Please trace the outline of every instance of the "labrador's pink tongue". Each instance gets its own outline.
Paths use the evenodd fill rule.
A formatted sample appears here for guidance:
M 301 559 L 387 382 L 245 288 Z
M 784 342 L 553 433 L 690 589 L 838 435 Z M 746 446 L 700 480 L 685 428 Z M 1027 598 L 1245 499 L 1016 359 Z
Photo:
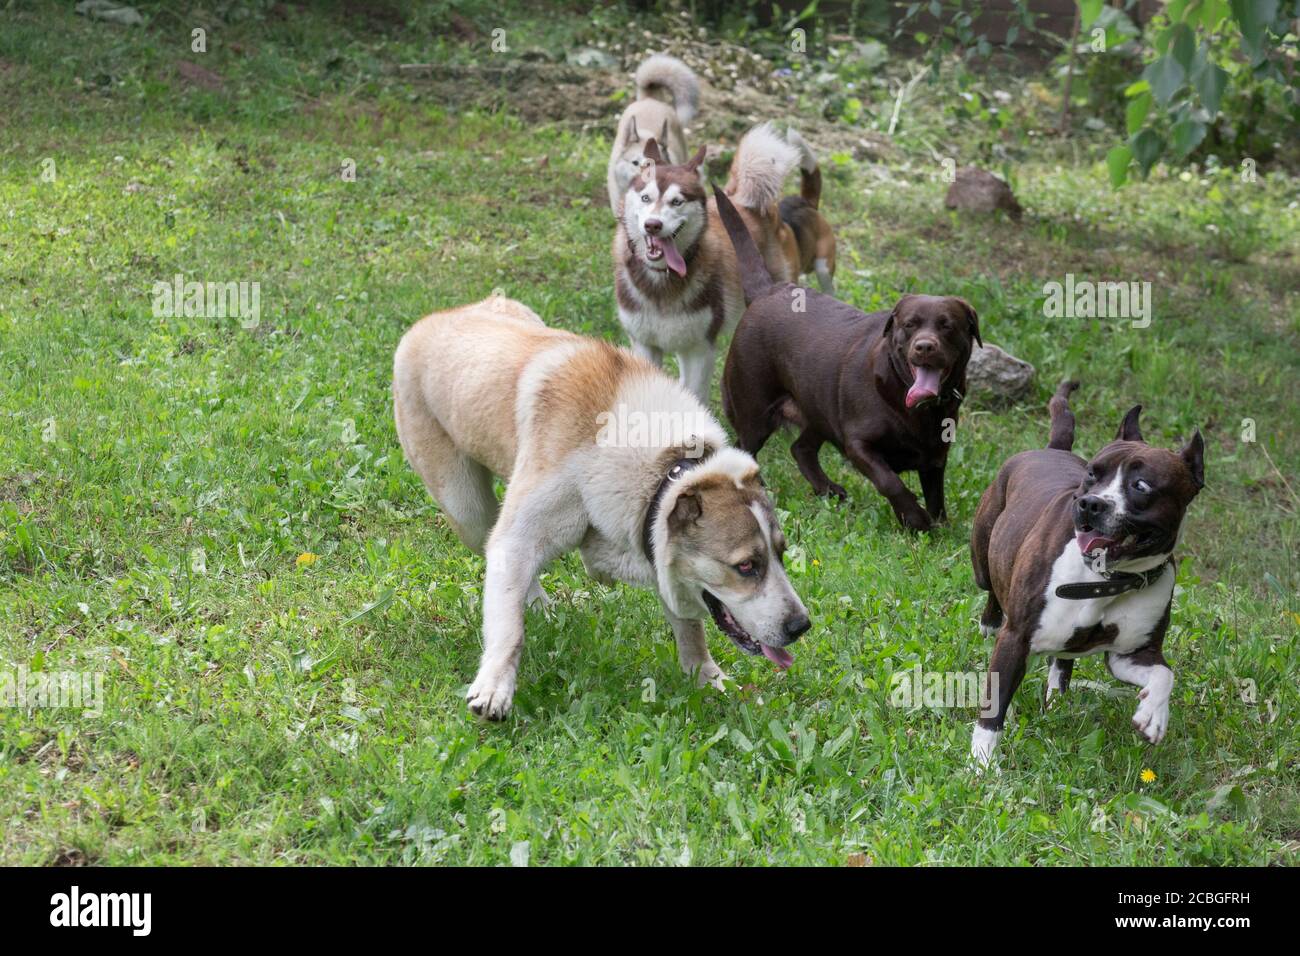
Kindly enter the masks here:
M 793 655 L 783 649 L 770 646 L 766 644 L 759 644 L 764 655 L 777 666 L 783 670 L 787 669 L 793 664 L 794 660 Z
M 1115 542 L 1111 539 L 1093 532 L 1078 532 L 1076 538 L 1080 550 L 1085 555 L 1091 554 L 1096 548 L 1109 546 Z
M 662 248 L 667 266 L 681 277 L 685 276 L 687 271 L 685 262 L 675 245 L 672 239 L 662 238 L 659 241 Z
M 939 396 L 940 376 L 938 369 L 922 368 L 913 367 L 914 381 L 907 393 L 905 400 L 906 407 L 911 408 L 923 400 Z

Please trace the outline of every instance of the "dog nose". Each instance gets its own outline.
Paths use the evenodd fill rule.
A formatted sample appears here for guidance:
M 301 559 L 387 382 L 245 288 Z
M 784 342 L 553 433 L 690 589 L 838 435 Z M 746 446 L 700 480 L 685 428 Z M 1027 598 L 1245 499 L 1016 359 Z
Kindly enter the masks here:
M 936 351 L 937 347 L 937 343 L 931 339 L 927 338 L 915 340 L 912 344 L 912 350 L 920 357 L 928 357 Z
M 1080 498 L 1076 503 L 1076 508 L 1083 517 L 1099 517 L 1108 511 L 1111 507 L 1110 502 L 1096 495 L 1090 495 Z
M 800 637 L 804 633 L 810 629 L 811 625 L 809 617 L 805 614 L 801 614 L 795 617 L 787 619 L 784 623 L 783 628 L 784 634 L 788 642 L 792 642 Z
M 644 226 L 645 231 L 650 234 L 657 234 L 661 231 L 663 224 L 661 220 L 657 219 L 649 219 L 645 221 Z

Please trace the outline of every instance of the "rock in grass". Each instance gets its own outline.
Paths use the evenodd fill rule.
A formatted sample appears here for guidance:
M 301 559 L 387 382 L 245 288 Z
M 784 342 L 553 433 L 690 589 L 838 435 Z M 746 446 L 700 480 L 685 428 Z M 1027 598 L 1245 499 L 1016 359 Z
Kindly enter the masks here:
M 950 186 L 945 201 L 945 207 L 972 212 L 990 213 L 1000 209 L 1005 210 L 1013 219 L 1018 220 L 1022 213 L 1022 209 L 1006 182 L 995 175 L 973 166 L 966 166 L 957 172 L 955 180 Z
M 973 347 L 967 370 L 967 389 L 970 394 L 999 401 L 1015 401 L 1025 396 L 1031 388 L 1036 371 L 1033 365 L 1013 356 L 996 345 L 977 345 Z
M 121 25 L 132 26 L 142 25 L 145 21 L 137 10 L 125 4 L 113 2 L 109 0 L 84 0 L 75 7 L 76 13 L 87 17 Z

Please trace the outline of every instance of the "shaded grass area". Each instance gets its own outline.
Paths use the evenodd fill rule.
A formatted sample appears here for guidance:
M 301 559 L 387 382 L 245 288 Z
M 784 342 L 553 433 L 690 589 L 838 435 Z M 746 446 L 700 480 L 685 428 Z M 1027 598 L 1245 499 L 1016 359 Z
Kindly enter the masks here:
M 785 676 L 711 638 L 720 663 L 739 683 L 728 695 L 694 689 L 681 674 L 654 595 L 592 583 L 574 555 L 550 568 L 551 616 L 531 615 L 515 716 L 500 728 L 471 722 L 460 697 L 477 664 L 481 561 L 462 549 L 400 456 L 388 396 L 391 354 L 402 331 L 419 315 L 503 290 L 535 307 L 549 323 L 620 341 L 609 278 L 604 140 L 432 101 L 390 69 L 400 62 L 453 55 L 454 38 L 401 36 L 320 14 L 232 27 L 205 64 L 224 78 L 221 91 L 192 86 L 173 72 L 189 30 L 162 15 L 133 35 L 49 8 L 9 13 L 0 36 L 0 92 L 8 103 L 0 159 L 0 667 L 102 672 L 105 714 L 0 708 L 0 862 L 507 862 L 526 842 L 533 863 L 1255 863 L 1292 861 L 1300 836 L 1294 721 L 1298 568 L 1295 370 L 1300 364 L 1296 181 L 1167 175 L 1115 194 L 1093 161 L 1028 163 L 1016 171 L 1025 222 L 962 219 L 943 211 L 938 171 L 848 161 L 827 170 L 826 210 L 842 242 L 840 295 L 864 309 L 887 307 L 905 290 L 960 293 L 979 310 L 986 336 L 1039 367 L 1037 394 L 1010 409 L 968 403 L 949 471 L 950 524 L 925 537 L 903 535 L 882 499 L 828 448 L 824 464 L 853 496 L 847 507 L 812 499 L 779 438 L 763 452 L 764 472 L 798 556 L 792 575 L 816 622 Z M 1110 437 L 1129 404 L 1144 402 L 1147 439 L 1172 446 L 1198 425 L 1206 432 L 1208 487 L 1191 510 L 1167 652 L 1177 674 L 1169 738 L 1149 748 L 1127 725 L 1136 700 L 1092 658 L 1075 669 L 1086 685 L 1043 713 L 1043 667 L 1032 667 L 1007 728 L 1002 773 L 978 778 L 963 769 L 974 710 L 891 706 L 895 674 L 983 670 L 987 660 L 966 544 L 975 502 L 1005 456 L 1046 441 L 1045 398 L 1064 376 L 1078 377 L 1079 448 L 1087 454 Z M 1044 318 L 1042 284 L 1066 275 L 1153 282 L 1153 324 Z M 153 284 L 185 279 L 260 282 L 261 322 L 153 315 Z

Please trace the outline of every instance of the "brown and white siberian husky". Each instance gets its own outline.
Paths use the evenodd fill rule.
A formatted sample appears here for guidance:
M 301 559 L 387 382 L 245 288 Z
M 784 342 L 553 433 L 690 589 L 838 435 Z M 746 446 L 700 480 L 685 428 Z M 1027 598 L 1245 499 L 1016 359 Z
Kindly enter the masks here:
M 646 143 L 653 137 L 667 163 L 685 163 L 689 155 L 683 128 L 697 114 L 699 97 L 699 84 L 693 72 L 683 62 L 671 56 L 657 53 L 643 61 L 636 72 L 637 99 L 629 105 L 620 118 L 607 171 L 607 184 L 611 209 L 616 219 L 620 213 L 620 204 L 631 182 L 645 161 L 644 154 Z
M 661 366 L 664 352 L 677 355 L 681 382 L 707 405 L 718 337 L 732 331 L 746 309 L 734 249 L 718 217 L 715 201 L 707 195 L 700 169 L 706 152 L 702 147 L 685 165 L 668 162 L 653 139 L 644 148 L 650 164 L 641 168 L 629 185 L 613 244 L 616 295 L 619 318 L 637 354 Z M 777 203 L 786 176 L 800 160 L 800 150 L 765 123 L 750 130 L 739 144 L 724 191 L 736 206 L 776 282 L 795 282 L 802 261 L 794 234 L 780 216 Z

